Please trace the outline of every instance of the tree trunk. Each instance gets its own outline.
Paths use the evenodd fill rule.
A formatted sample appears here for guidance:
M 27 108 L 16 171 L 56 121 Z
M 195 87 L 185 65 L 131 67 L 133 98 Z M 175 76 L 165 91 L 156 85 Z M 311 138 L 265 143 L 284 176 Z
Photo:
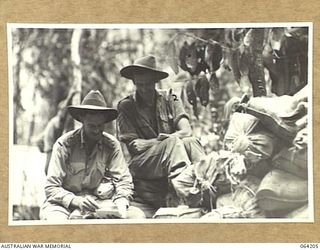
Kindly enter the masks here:
M 264 36 L 264 29 L 262 28 L 254 28 L 252 31 L 252 45 L 250 49 L 250 57 L 249 74 L 249 78 L 252 85 L 253 91 L 253 95 L 254 97 L 261 96 L 266 96 L 266 86 L 264 74 L 263 58 L 262 54 L 263 50 Z
M 31 138 L 33 137 L 35 126 L 35 121 L 36 117 L 35 110 L 33 110 L 32 113 L 32 118 L 30 124 L 29 130 L 29 134 L 27 138 L 28 138 L 27 141 L 27 145 L 31 145 L 32 143 L 32 142 Z M 36 93 L 38 88 L 39 87 L 35 86 L 32 100 L 34 108 L 35 107 L 37 106 L 36 99 Z
M 80 104 L 81 98 L 81 91 L 82 87 L 81 86 L 82 80 L 82 76 L 80 66 L 80 60 L 81 62 L 79 49 L 80 47 L 80 42 L 82 31 L 81 29 L 75 29 L 73 32 L 71 40 L 71 58 L 73 65 L 73 84 L 70 91 L 76 91 L 76 93 L 72 100 L 72 104 L 76 105 Z M 80 123 L 76 121 L 75 120 L 74 127 L 76 128 L 80 127 Z
M 21 48 L 17 51 L 16 57 L 17 61 L 15 66 L 13 68 L 13 74 L 14 94 L 14 115 L 13 119 L 14 119 L 13 123 L 14 127 L 13 143 L 16 144 L 18 143 L 18 128 L 17 121 L 20 114 L 23 109 L 21 102 L 21 95 L 20 82 L 19 84 L 20 78 L 20 70 L 22 58 L 21 54 L 23 49 Z

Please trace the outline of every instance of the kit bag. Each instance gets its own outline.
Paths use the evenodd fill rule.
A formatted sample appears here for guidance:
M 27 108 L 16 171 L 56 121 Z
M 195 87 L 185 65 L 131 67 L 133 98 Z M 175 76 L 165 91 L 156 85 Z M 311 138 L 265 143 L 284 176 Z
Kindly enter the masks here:
M 308 174 L 307 153 L 307 149 L 303 149 L 298 151 L 285 147 L 272 159 L 272 164 L 274 168 L 282 170 L 304 179 L 307 179 Z
M 216 196 L 226 193 L 230 193 L 230 183 L 226 177 L 223 169 L 219 168 L 223 163 L 224 161 L 217 152 L 212 152 L 206 156 L 200 161 L 194 164 L 190 165 L 186 168 L 176 177 L 171 180 L 172 185 L 178 196 L 182 199 L 184 204 L 188 205 L 190 207 L 197 207 L 202 206 L 210 209 L 215 206 L 215 202 Z
M 273 97 L 256 97 L 252 98 L 246 103 L 240 104 L 239 109 L 248 114 L 252 115 L 260 120 L 261 123 L 267 128 L 280 138 L 284 140 L 289 143 L 291 143 L 300 128 L 296 124 L 297 121 L 306 115 L 306 109 L 304 103 L 299 103 L 296 97 L 289 96 L 283 95 L 285 96 Z
M 295 219 L 308 219 L 309 217 L 309 211 L 308 204 L 305 205 L 293 211 L 286 215 L 286 218 Z
M 252 176 L 248 176 L 242 181 L 241 181 L 239 185 L 232 185 L 232 192 L 227 194 L 222 195 L 218 197 L 216 205 L 217 209 L 223 210 L 224 207 L 234 207 L 240 209 L 238 214 L 239 218 L 264 218 L 265 216 L 264 211 L 258 206 L 256 197 L 256 193 L 260 184 L 259 178 Z M 230 218 L 234 218 L 237 216 L 233 213 L 231 213 Z M 229 218 L 228 215 L 225 215 L 224 218 Z
M 245 155 L 248 160 L 255 163 L 261 160 L 270 158 L 273 152 L 274 148 L 277 143 L 277 139 L 274 135 L 263 128 L 260 123 L 258 118 L 248 114 L 242 113 L 234 113 L 231 118 L 229 126 L 224 139 L 224 143 L 225 149 L 240 153 Z M 260 155 L 261 157 L 256 157 L 256 155 Z
M 304 205 L 308 202 L 308 185 L 307 180 L 304 179 L 279 169 L 274 169 L 267 174 L 262 180 L 257 192 L 256 197 L 258 205 L 261 209 L 268 211 L 291 211 L 300 207 Z

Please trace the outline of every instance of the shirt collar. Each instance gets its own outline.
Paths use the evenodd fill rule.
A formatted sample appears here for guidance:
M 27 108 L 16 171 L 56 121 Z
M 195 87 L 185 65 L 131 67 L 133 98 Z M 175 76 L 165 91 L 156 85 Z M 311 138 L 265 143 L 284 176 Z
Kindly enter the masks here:
M 135 94 L 133 96 L 134 101 L 139 105 L 142 105 L 143 107 L 144 103 L 143 100 L 140 95 L 139 95 L 137 91 L 135 91 Z M 159 98 L 163 96 L 162 92 L 161 94 L 157 89 L 155 89 L 156 101 L 157 102 Z
M 86 142 L 85 141 L 84 130 L 82 126 L 80 134 L 80 148 L 84 148 Z M 102 149 L 102 136 L 101 138 L 97 143 L 99 149 Z

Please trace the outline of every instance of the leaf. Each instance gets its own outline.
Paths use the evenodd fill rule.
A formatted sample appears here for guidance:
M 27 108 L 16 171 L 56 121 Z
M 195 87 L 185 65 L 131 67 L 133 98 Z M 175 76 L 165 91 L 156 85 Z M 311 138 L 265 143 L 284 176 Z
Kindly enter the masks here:
M 179 72 L 179 68 L 178 66 L 179 62 L 176 53 L 176 47 L 174 41 L 173 41 L 169 43 L 167 49 L 167 61 L 170 66 L 175 73 L 176 74 L 180 73 Z
M 209 82 L 205 74 L 204 74 L 197 80 L 195 88 L 197 96 L 200 98 L 201 105 L 206 106 L 209 102 Z
M 197 105 L 197 99 L 194 103 L 193 105 L 192 103 L 193 111 L 193 112 L 196 118 L 199 119 L 199 113 Z
M 274 28 L 270 31 L 269 38 L 269 42 L 273 50 L 280 50 L 281 46 L 281 42 L 285 33 L 283 28 Z
M 189 48 L 189 44 L 186 42 L 184 42 L 184 43 L 180 50 L 179 55 L 179 60 L 180 66 L 184 71 L 188 71 L 188 68 L 186 64 L 186 59 L 188 52 Z
M 254 29 L 250 29 L 246 34 L 244 38 L 243 43 L 245 46 L 250 47 L 252 43 L 253 39 L 253 34 L 252 36 L 253 30 Z
M 239 51 L 241 56 L 245 51 L 246 48 L 244 44 L 242 44 L 239 46 Z
M 239 67 L 239 52 L 240 51 L 236 50 L 232 52 L 231 63 L 230 61 L 231 65 L 231 66 L 235 79 L 239 84 L 240 81 L 241 75 Z
M 197 102 L 197 98 L 194 89 L 193 85 L 193 81 L 192 79 L 188 81 L 186 87 L 186 93 L 188 101 L 192 106 L 193 112 L 196 118 L 198 119 L 198 113 Z
M 207 67 L 207 65 L 204 60 L 204 48 L 202 47 L 198 48 L 194 42 L 190 46 L 186 41 L 180 50 L 179 57 L 180 67 L 184 70 L 190 73 L 190 75 L 197 75 L 202 71 L 206 71 Z
M 185 60 L 189 73 L 193 75 L 196 72 L 198 64 L 198 53 L 195 44 L 193 43 L 188 49 Z
M 210 82 L 209 80 L 210 86 L 210 87 L 213 93 L 217 93 L 219 89 L 219 81 L 215 73 L 212 73 L 210 77 Z
M 232 35 L 233 40 L 235 43 L 239 43 L 244 39 L 245 33 L 245 29 L 241 28 L 237 28 L 233 30 Z
M 209 67 L 205 61 L 205 46 L 201 46 L 200 48 L 197 48 L 198 56 L 198 63 L 197 68 L 195 74 L 198 75 L 202 72 L 206 73 L 209 68 Z
M 246 52 L 241 55 L 240 56 L 239 66 L 239 70 L 242 76 L 244 75 L 248 75 L 249 71 L 249 62 L 250 64 L 249 57 L 249 56 Z
M 206 46 L 205 53 L 205 61 L 209 67 L 210 71 L 210 72 L 214 72 L 220 68 L 220 63 L 222 59 L 223 55 L 223 53 L 221 45 L 217 42 L 213 40 L 210 40 L 210 43 Z
M 200 81 L 201 83 L 201 78 L 198 78 L 198 79 L 195 85 L 195 93 L 197 97 L 200 97 L 201 93 L 201 85 Z
M 186 90 L 188 101 L 192 106 L 195 102 L 196 104 L 196 99 L 197 99 L 194 89 L 193 85 L 193 81 L 191 80 L 187 82 Z

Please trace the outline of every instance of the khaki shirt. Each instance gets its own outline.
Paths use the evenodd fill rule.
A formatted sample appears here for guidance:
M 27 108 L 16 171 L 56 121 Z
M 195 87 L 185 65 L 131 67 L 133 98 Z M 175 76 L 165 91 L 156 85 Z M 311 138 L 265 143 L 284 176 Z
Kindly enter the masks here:
M 129 143 L 133 140 L 138 138 L 143 139 L 149 139 L 156 138 L 161 133 L 165 133 L 170 134 L 176 131 L 176 126 L 182 117 L 189 119 L 188 115 L 185 111 L 182 103 L 177 96 L 164 90 L 156 90 L 156 101 L 153 116 L 149 113 L 153 111 L 148 110 L 142 100 L 137 93 L 127 97 L 120 101 L 118 105 L 118 111 L 119 113 L 117 121 L 118 129 L 118 135 L 120 142 Z
M 49 166 L 45 189 L 47 201 L 64 206 L 67 209 L 75 195 L 80 195 L 86 193 L 91 193 L 100 183 L 104 176 L 108 176 L 112 178 L 115 185 L 115 193 L 113 200 L 123 197 L 128 198 L 132 193 L 132 178 L 123 156 L 119 142 L 111 134 L 104 133 L 102 138 L 96 145 L 89 157 L 86 156 L 85 146 L 85 142 L 82 129 L 78 129 L 69 132 L 60 137 L 54 145 L 51 160 Z
M 52 151 L 53 146 L 55 142 L 61 135 L 63 131 L 63 127 L 61 128 L 60 122 L 60 118 L 57 116 L 55 116 L 49 121 L 44 131 L 44 139 L 43 137 L 44 145 L 44 152 L 46 152 L 47 153 Z

